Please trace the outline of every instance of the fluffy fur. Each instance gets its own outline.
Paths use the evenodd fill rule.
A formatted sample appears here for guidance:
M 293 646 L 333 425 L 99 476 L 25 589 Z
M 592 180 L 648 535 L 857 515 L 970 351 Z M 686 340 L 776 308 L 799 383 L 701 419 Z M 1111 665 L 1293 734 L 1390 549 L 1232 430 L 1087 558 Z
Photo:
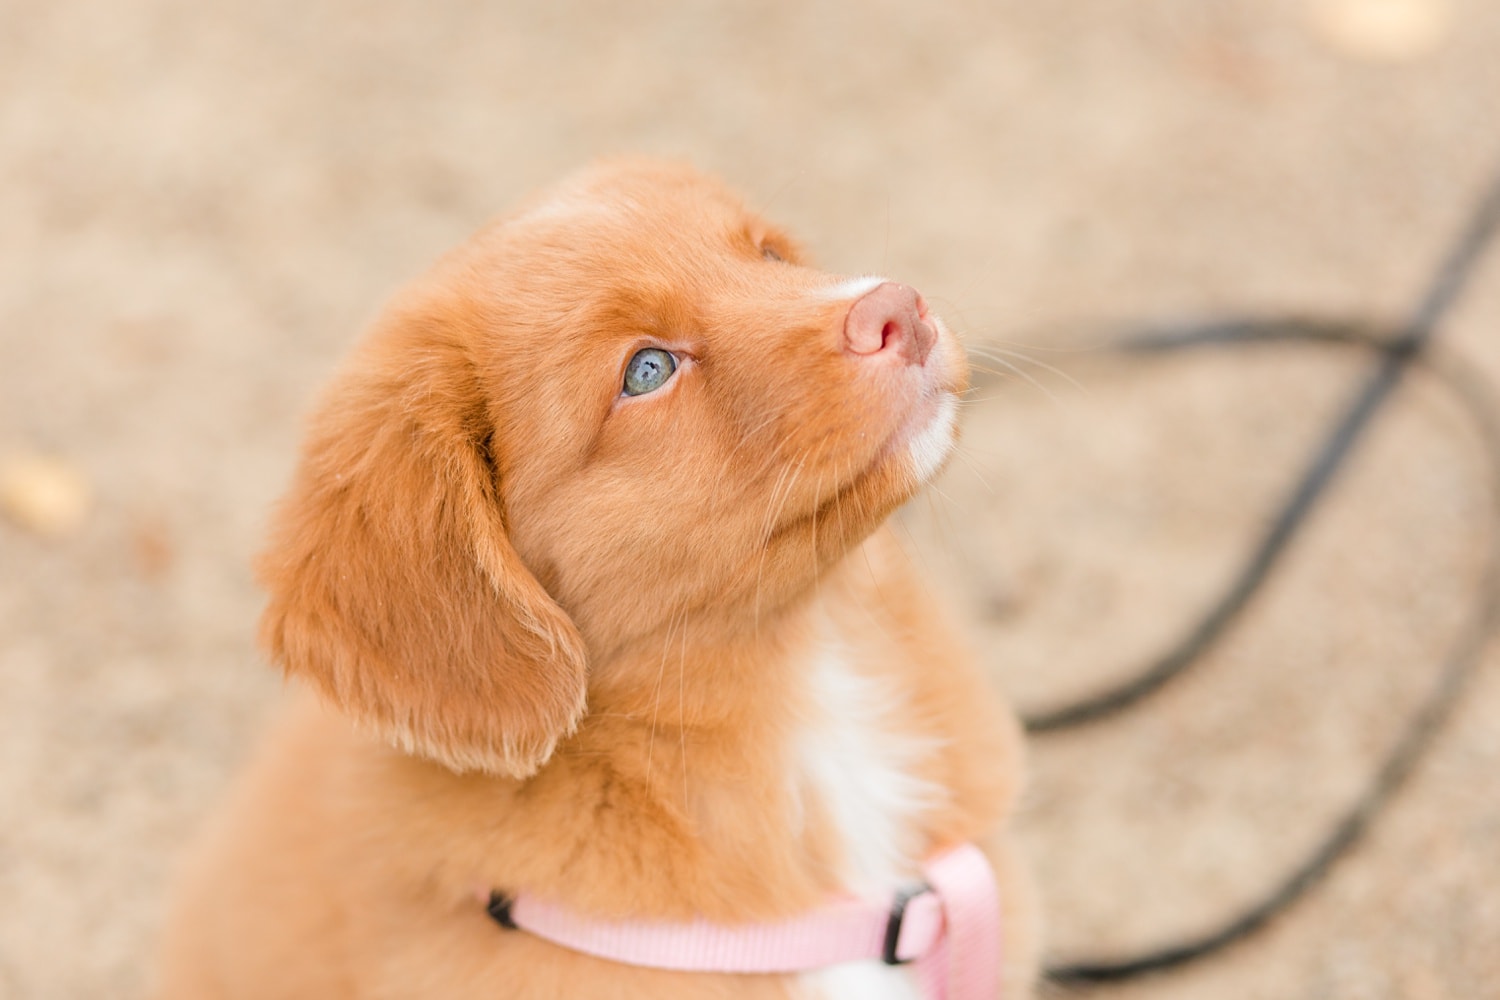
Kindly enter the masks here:
M 270 597 L 261 633 L 272 658 L 297 683 L 292 705 L 189 861 L 164 938 L 163 998 L 746 998 L 904 995 L 904 971 L 871 964 L 799 977 L 690 975 L 611 965 L 496 926 L 475 901 L 476 889 L 536 893 L 596 917 L 750 921 L 789 916 L 841 891 L 886 894 L 930 852 L 971 839 L 990 850 L 1003 884 L 1008 998 L 1027 996 L 1034 968 L 1033 908 L 1003 835 L 1021 773 L 1018 732 L 881 522 L 946 460 L 967 368 L 953 336 L 919 304 L 931 351 L 887 343 L 903 331 L 887 324 L 855 349 L 845 327 L 882 283 L 818 272 L 786 235 L 750 213 L 719 184 L 681 166 L 626 160 L 594 168 L 481 232 L 395 300 L 324 398 L 259 570 Z M 626 361 L 645 346 L 672 351 L 679 368 L 660 390 L 631 398 L 620 391 Z

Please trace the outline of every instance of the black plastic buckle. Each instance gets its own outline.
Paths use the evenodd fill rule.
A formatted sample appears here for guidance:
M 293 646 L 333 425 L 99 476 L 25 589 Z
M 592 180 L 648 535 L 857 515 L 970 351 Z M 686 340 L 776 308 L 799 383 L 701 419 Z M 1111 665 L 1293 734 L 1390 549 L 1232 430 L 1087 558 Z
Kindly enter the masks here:
M 931 891 L 931 887 L 925 884 L 920 884 L 898 891 L 893 901 L 885 934 L 881 959 L 886 964 L 891 966 L 906 964 L 913 960 L 898 958 L 897 950 L 907 907 L 911 900 Z
M 497 891 L 492 891 L 486 909 L 487 913 L 502 927 L 511 930 L 519 929 L 512 916 L 511 911 L 513 900 L 509 897 Z

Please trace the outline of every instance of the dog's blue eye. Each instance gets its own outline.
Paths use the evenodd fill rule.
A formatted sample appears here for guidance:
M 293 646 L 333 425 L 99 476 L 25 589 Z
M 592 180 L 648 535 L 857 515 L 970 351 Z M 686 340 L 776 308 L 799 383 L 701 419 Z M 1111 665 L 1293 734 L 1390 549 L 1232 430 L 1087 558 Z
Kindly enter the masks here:
M 647 348 L 637 352 L 628 363 L 625 373 L 623 390 L 626 395 L 636 396 L 652 392 L 661 387 L 676 370 L 676 360 L 670 352 L 655 348 Z

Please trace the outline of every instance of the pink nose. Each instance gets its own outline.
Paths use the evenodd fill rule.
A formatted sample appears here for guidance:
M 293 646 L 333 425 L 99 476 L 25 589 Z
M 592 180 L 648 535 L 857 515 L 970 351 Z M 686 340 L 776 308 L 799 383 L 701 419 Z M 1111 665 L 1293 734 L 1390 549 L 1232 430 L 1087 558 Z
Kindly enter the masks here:
M 936 330 L 927 317 L 927 307 L 920 295 L 911 287 L 891 282 L 884 282 L 855 301 L 847 314 L 845 326 L 845 347 L 851 353 L 868 356 L 888 351 L 910 364 L 920 366 L 924 364 L 936 339 Z

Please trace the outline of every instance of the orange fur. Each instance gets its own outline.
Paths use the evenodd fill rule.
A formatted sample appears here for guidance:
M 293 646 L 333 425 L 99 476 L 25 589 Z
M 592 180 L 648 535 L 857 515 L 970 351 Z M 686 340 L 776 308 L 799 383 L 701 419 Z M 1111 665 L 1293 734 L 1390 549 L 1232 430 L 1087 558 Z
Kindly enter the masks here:
M 610 965 L 495 926 L 474 901 L 475 888 L 539 893 L 593 916 L 745 921 L 790 915 L 840 890 L 844 840 L 819 798 L 798 795 L 797 734 L 817 721 L 805 667 L 831 635 L 856 672 L 900 696 L 899 730 L 934 747 L 915 767 L 942 799 L 911 818 L 927 851 L 975 838 L 992 850 L 1005 896 L 1008 997 L 1026 996 L 1035 964 L 1034 910 L 1003 833 L 1020 775 L 1020 735 L 881 522 L 920 486 L 902 449 L 936 394 L 963 388 L 963 354 L 942 327 L 929 373 L 844 351 L 846 301 L 824 293 L 837 280 L 806 265 L 798 248 L 712 181 L 677 165 L 625 160 L 595 168 L 477 235 L 396 300 L 325 399 L 259 570 L 271 596 L 261 631 L 272 656 L 303 690 L 188 864 L 164 944 L 163 997 L 783 997 L 797 994 L 791 978 L 677 974 Z M 646 345 L 679 355 L 677 376 L 649 396 L 620 396 L 624 362 Z

